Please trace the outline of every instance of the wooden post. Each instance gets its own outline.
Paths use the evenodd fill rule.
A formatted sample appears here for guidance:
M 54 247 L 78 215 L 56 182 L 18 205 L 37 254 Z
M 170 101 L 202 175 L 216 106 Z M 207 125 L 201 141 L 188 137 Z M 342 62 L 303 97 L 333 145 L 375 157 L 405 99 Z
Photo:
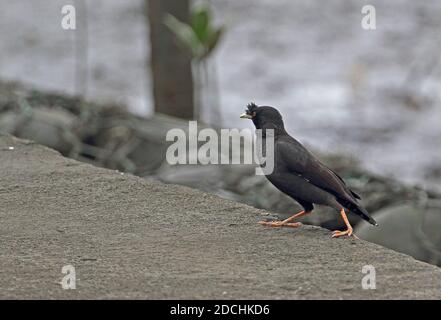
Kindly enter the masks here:
M 151 54 L 151 64 L 155 112 L 161 113 L 185 119 L 194 119 L 194 111 L 193 82 L 191 64 L 191 54 L 179 46 L 174 36 L 164 23 L 164 18 L 167 13 L 171 14 L 183 22 L 188 22 L 189 18 L 189 0 L 146 0 L 148 3 L 148 15 L 150 30 Z

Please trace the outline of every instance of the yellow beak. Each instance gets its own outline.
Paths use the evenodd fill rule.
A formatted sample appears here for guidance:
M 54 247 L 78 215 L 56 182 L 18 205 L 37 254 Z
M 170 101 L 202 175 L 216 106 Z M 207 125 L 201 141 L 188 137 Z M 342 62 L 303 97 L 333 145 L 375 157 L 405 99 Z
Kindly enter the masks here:
M 245 119 L 252 119 L 252 115 L 246 114 L 248 113 L 244 113 L 240 115 L 240 118 Z

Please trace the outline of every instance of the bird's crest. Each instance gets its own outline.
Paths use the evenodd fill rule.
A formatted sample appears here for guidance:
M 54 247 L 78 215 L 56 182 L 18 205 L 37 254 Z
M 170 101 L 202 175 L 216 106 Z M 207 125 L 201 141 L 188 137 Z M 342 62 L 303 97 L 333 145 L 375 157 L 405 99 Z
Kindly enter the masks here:
M 249 113 L 253 113 L 258 107 L 254 102 L 252 102 L 248 104 L 247 107 Z

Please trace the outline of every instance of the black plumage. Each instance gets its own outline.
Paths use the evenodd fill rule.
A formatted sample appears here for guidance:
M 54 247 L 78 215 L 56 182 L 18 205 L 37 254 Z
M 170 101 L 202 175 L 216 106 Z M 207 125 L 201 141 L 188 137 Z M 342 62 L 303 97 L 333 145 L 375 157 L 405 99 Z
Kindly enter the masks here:
M 274 170 L 266 176 L 270 182 L 280 190 L 298 202 L 305 210 L 283 221 L 273 222 L 261 222 L 262 224 L 276 227 L 283 226 L 297 227 L 299 223 L 289 223 L 292 219 L 313 211 L 314 204 L 325 205 L 339 210 L 348 228 L 346 231 L 335 231 L 333 236 L 352 235 L 352 230 L 345 213 L 345 209 L 361 217 L 372 224 L 377 225 L 375 221 L 358 201 L 361 197 L 349 188 L 341 177 L 334 171 L 325 165 L 299 142 L 286 132 L 281 114 L 274 108 L 267 106 L 258 106 L 252 103 L 247 106 L 247 111 L 240 117 L 251 119 L 257 129 L 262 129 L 264 134 L 262 139 L 266 139 L 265 133 L 266 129 L 274 129 Z

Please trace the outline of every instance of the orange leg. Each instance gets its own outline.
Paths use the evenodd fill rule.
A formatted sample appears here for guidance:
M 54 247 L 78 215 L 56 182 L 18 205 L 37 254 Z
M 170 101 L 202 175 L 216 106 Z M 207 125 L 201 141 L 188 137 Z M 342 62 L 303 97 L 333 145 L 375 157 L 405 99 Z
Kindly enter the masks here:
M 298 227 L 302 225 L 300 222 L 291 223 L 289 222 L 295 219 L 311 212 L 302 211 L 282 221 L 269 221 L 271 222 L 263 221 L 259 221 L 259 224 L 266 226 L 273 227 L 294 227 L 292 228 Z
M 347 230 L 343 231 L 335 230 L 332 235 L 333 238 L 336 238 L 344 236 L 352 236 L 357 239 L 360 239 L 354 234 L 353 233 L 353 229 L 349 222 L 344 209 L 342 208 L 340 212 L 341 215 L 344 221 L 346 226 L 347 226 Z

